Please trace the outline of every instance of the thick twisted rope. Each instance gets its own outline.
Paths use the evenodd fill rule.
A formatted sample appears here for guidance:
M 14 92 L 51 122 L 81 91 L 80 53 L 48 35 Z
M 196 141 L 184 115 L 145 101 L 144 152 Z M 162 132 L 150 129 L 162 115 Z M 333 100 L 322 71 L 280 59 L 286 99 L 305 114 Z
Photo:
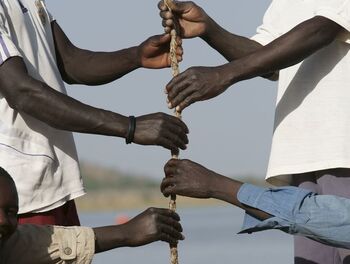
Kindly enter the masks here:
M 179 65 L 177 58 L 176 51 L 178 46 L 177 39 L 176 41 L 177 36 L 176 25 L 171 31 L 170 53 L 171 66 L 172 72 L 172 76 L 174 77 L 180 74 Z M 171 264 L 178 264 L 178 252 L 177 245 L 170 245 L 171 257 Z M 172 195 L 169 204 L 169 209 L 175 212 L 176 210 L 176 195 Z M 171 8 L 173 0 L 164 0 L 164 3 L 171 12 Z M 177 153 L 172 153 L 172 158 L 174 159 L 178 159 L 179 157 L 179 152 L 175 152 Z M 181 116 L 181 112 L 175 110 L 175 116 L 180 119 L 182 118 Z

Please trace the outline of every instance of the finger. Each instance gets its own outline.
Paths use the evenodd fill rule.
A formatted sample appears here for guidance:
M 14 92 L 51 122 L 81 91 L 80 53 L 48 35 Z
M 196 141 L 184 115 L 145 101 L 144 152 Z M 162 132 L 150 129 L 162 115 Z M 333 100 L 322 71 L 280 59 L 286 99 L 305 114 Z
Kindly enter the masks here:
M 180 223 L 179 224 L 179 219 L 175 219 L 171 217 L 160 215 L 159 218 L 160 221 L 164 224 L 170 227 L 173 227 L 176 231 L 181 232 L 183 231 L 183 229 Z
M 195 93 L 196 91 L 194 86 L 192 85 L 191 85 L 182 90 L 181 92 L 177 94 L 175 98 L 171 99 L 169 99 L 170 103 L 170 104 L 172 107 L 172 108 L 176 108 L 176 110 L 179 110 L 176 107 L 178 106 L 189 97 Z
M 170 177 L 172 177 L 175 172 L 176 167 L 171 165 L 169 165 L 169 161 L 164 167 L 164 172 L 167 178 Z
M 162 11 L 164 11 L 168 10 L 167 6 L 165 5 L 163 0 L 158 2 L 158 8 Z
M 189 130 L 186 124 L 180 119 L 176 117 L 169 115 L 166 116 L 170 119 L 170 123 L 171 123 L 179 127 L 183 130 L 184 133 L 188 134 L 189 132 Z
M 165 190 L 170 186 L 174 186 L 174 181 L 175 181 L 172 175 L 171 177 L 171 174 L 168 174 L 166 178 L 163 179 L 160 187 L 162 193 L 164 194 L 164 190 Z
M 158 35 L 154 37 L 155 39 L 155 40 L 159 46 L 160 46 L 169 42 L 170 42 L 171 39 L 171 35 L 169 34 L 161 34 L 163 35 Z
M 176 37 L 176 41 L 179 47 L 180 46 L 182 45 L 182 38 L 178 36 Z
M 165 197 L 168 197 L 174 195 L 178 195 L 177 191 L 176 190 L 176 186 L 174 185 L 168 185 L 170 186 L 165 187 L 162 192 Z
M 190 79 L 184 76 L 183 75 L 181 81 L 180 79 L 176 80 L 176 82 L 170 84 L 169 86 L 170 86 L 168 90 L 168 98 L 171 103 L 182 91 L 183 91 L 190 88 L 191 89 L 187 92 L 191 91 L 192 88 L 193 90 L 193 81 Z M 172 107 L 174 107 L 173 105 Z
M 173 152 L 176 152 L 178 148 L 173 142 L 165 137 L 162 137 L 159 141 L 158 145 L 163 147 Z
M 177 159 L 171 159 L 166 163 L 165 168 L 168 169 L 173 169 L 177 167 L 177 166 L 181 160 Z
M 159 241 L 160 240 L 168 243 L 172 246 L 176 246 L 178 244 L 178 240 L 174 239 L 168 234 L 162 232 L 160 235 Z
M 172 20 L 173 22 L 174 18 L 174 15 L 168 10 L 161 10 L 159 13 L 160 17 L 164 20 Z
M 179 215 L 175 212 L 169 209 L 161 208 L 153 208 L 153 209 L 158 215 L 162 215 L 167 217 L 171 217 L 177 221 L 180 221 L 180 219 Z
M 182 112 L 183 110 L 195 102 L 199 101 L 199 96 L 197 96 L 197 93 L 193 93 L 193 94 L 186 98 L 176 107 L 176 111 Z
M 169 0 L 164 0 L 164 3 L 168 9 L 172 10 L 177 8 L 174 2 Z
M 183 73 L 182 73 L 173 78 L 166 86 L 166 93 L 168 93 L 169 94 L 174 88 L 175 87 L 180 83 L 186 78 L 185 72 Z
M 169 19 L 163 19 L 162 22 L 162 26 L 164 27 L 168 27 L 172 29 L 174 27 L 174 23 L 173 20 Z
M 180 46 L 178 46 L 176 50 L 176 54 L 179 56 L 182 56 L 184 52 L 183 53 L 183 48 Z
M 169 225 L 162 224 L 161 227 L 161 231 L 165 234 L 170 236 L 170 240 L 171 239 L 174 241 L 172 242 L 177 242 L 179 240 L 183 240 L 184 238 L 182 234 L 174 228 L 171 226 L 167 226 Z
M 167 136 L 168 134 L 167 138 L 171 140 L 176 140 L 176 142 L 180 143 L 179 141 L 184 144 L 187 145 L 189 142 L 187 134 L 186 128 L 183 127 L 176 124 L 168 124 L 167 130 L 168 128 Z

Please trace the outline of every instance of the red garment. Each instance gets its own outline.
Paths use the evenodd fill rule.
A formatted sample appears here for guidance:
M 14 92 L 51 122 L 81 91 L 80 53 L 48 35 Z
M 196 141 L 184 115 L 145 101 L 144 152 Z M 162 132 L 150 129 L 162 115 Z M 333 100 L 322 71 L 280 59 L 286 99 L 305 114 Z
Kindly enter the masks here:
M 80 223 L 75 204 L 73 199 L 62 206 L 47 212 L 41 213 L 31 213 L 23 214 L 19 215 L 19 224 L 28 224 L 47 225 L 70 226 L 80 226 Z

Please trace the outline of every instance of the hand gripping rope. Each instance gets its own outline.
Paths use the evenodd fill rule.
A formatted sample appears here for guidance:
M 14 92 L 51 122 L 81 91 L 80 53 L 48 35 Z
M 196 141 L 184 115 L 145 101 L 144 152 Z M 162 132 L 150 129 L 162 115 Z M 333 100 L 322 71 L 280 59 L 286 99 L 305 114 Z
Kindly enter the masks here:
M 173 78 L 174 77 L 180 74 L 179 68 L 179 64 L 177 59 L 176 52 L 178 45 L 176 38 L 177 38 L 177 34 L 176 25 L 171 31 L 170 53 L 171 66 Z M 178 254 L 177 245 L 170 245 L 171 255 L 171 264 L 178 264 Z M 172 195 L 169 203 L 169 207 L 172 211 L 176 211 L 176 195 Z M 171 12 L 171 7 L 173 4 L 173 0 L 164 0 L 164 3 Z M 181 119 L 181 112 L 180 112 L 176 110 L 174 114 L 177 118 Z M 179 157 L 179 152 L 175 153 L 172 153 L 172 158 L 174 159 L 178 159 Z

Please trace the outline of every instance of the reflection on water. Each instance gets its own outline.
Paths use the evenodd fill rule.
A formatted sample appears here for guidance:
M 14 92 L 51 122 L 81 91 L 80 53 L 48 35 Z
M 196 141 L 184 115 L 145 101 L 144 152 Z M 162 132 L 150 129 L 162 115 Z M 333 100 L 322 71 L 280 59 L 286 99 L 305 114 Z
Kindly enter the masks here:
M 254 235 L 235 235 L 239 232 L 243 217 L 243 211 L 230 206 L 225 207 L 180 209 L 179 210 L 186 240 L 179 244 L 179 263 L 194 264 L 218 263 L 223 264 L 227 263 L 248 264 L 284 264 L 293 263 L 293 248 L 292 237 L 277 231 L 262 232 Z M 122 248 L 97 255 L 93 263 L 98 264 L 120 263 L 137 264 L 141 263 L 164 264 L 169 263 L 169 246 L 161 241 L 147 246 L 136 248 Z M 81 214 L 82 225 L 93 226 L 110 225 L 114 223 L 117 214 L 129 215 L 131 217 L 142 211 L 136 211 L 109 213 Z

